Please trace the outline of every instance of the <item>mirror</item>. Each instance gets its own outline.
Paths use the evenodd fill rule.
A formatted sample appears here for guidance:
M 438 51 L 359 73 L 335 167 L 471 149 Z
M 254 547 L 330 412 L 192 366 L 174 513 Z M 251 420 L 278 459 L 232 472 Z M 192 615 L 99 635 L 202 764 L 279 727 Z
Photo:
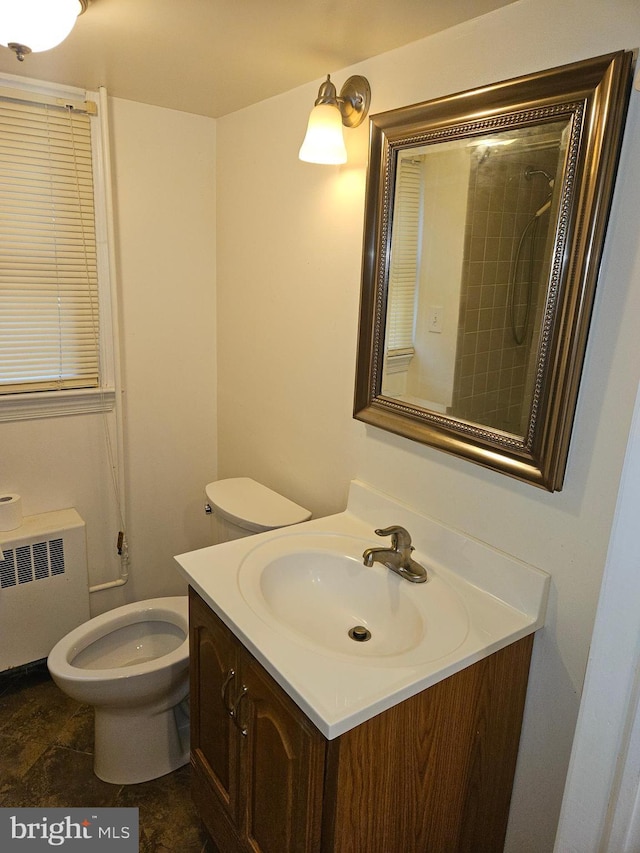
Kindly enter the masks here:
M 596 280 L 612 192 L 632 74 L 632 53 L 621 52 L 370 117 L 370 157 L 367 181 L 360 323 L 354 414 L 357 419 L 460 456 L 554 492 L 562 486 Z

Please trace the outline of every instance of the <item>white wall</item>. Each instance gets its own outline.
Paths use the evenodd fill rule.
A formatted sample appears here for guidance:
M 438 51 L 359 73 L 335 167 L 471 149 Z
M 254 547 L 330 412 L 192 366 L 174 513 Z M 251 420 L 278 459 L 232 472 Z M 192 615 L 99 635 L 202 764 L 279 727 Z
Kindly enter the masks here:
M 202 513 L 202 488 L 215 474 L 215 121 L 111 98 L 110 103 L 118 268 L 125 397 L 130 557 L 130 582 L 118 590 L 95 593 L 90 602 L 94 614 L 131 600 L 185 591 L 173 565 L 172 555 L 208 543 L 209 526 Z M 114 547 L 119 527 L 106 451 L 104 415 L 92 414 L 0 424 L 0 489 L 21 493 L 26 515 L 75 505 L 87 524 L 91 584 L 115 579 L 120 568 Z
M 640 391 L 639 387 L 622 477 L 591 647 L 554 853 L 635 853 L 640 847 L 640 615 L 637 604 L 640 599 L 640 556 L 637 545 L 637 529 L 640 510 Z
M 416 321 L 415 354 L 409 367 L 408 392 L 412 397 L 438 404 L 436 411 L 446 412 L 446 408 L 452 404 L 460 307 L 461 287 L 451 283 L 462 283 L 464 246 L 471 157 L 469 148 L 445 150 L 443 152 L 433 151 L 425 157 L 423 165 L 424 185 L 423 240 L 421 250 Z M 432 307 L 437 305 L 440 315 L 439 332 L 432 329 Z
M 349 481 L 355 472 L 355 434 L 351 420 L 353 372 L 357 323 L 367 129 L 361 126 L 354 135 L 361 144 L 354 161 L 342 169 L 303 164 L 297 157 L 317 86 L 272 99 L 218 121 L 218 206 L 217 210 L 218 280 L 218 423 L 220 476 L 253 476 L 322 516 L 345 506 Z
M 351 420 L 357 330 L 367 128 L 348 132 L 349 164 L 341 168 L 301 164 L 296 155 L 320 81 L 221 119 L 218 124 L 219 475 L 252 475 L 312 509 L 318 516 L 344 508 L 349 480 L 356 475 L 444 521 L 548 571 L 554 580 L 547 625 L 536 642 L 507 846 L 509 853 L 547 853 L 552 849 L 635 390 L 640 373 L 637 319 L 640 314 L 640 266 L 637 213 L 640 160 L 639 107 L 636 94 L 632 102 L 597 297 L 564 490 L 554 495 Z M 501 10 L 341 72 L 331 70 L 338 87 L 350 73 L 365 73 L 373 87 L 372 113 L 640 44 L 640 8 L 635 0 L 522 0 Z
M 115 209 L 122 325 L 126 460 L 129 474 L 128 495 L 131 578 L 128 596 L 134 600 L 185 591 L 174 566 L 173 555 L 211 543 L 210 522 L 203 513 L 204 487 L 216 475 L 215 298 L 215 121 L 203 117 L 114 99 L 112 113 L 112 153 L 116 178 Z

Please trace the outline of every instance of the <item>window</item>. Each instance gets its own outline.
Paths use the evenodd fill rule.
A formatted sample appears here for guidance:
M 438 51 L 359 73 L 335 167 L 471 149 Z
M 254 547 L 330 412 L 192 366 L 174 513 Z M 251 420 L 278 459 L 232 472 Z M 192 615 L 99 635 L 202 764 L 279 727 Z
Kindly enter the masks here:
M 36 87 L 2 87 L 0 79 L 0 420 L 108 409 L 114 402 L 107 242 L 102 238 L 105 230 L 102 141 L 95 103 L 76 90 L 39 92 Z
M 388 316 L 385 340 L 387 355 L 396 358 L 411 356 L 414 350 L 415 302 L 419 264 L 422 202 L 422 165 L 421 160 L 404 158 L 398 161 L 397 183 L 395 197 L 393 239 L 390 253 Z

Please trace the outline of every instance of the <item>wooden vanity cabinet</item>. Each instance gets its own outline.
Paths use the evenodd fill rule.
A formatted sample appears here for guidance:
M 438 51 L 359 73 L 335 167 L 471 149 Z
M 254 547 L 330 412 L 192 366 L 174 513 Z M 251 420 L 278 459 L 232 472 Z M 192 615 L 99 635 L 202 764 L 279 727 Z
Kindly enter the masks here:
M 325 738 L 194 591 L 190 590 L 191 694 L 191 755 L 194 799 L 200 815 L 221 853 L 480 853 L 500 853 L 503 849 L 533 638 L 527 637 L 391 708 L 331 741 Z
M 311 853 L 317 851 L 322 811 L 322 794 L 326 741 L 321 734 L 203 601 L 191 590 L 190 602 L 191 706 L 191 760 L 193 768 L 193 797 L 207 829 L 222 853 L 237 851 L 259 851 L 263 853 Z

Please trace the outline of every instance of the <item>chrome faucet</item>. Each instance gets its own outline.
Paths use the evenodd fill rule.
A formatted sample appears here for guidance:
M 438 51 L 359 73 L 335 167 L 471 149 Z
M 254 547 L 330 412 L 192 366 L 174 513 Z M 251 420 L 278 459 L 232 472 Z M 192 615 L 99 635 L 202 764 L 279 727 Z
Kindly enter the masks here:
M 391 536 L 391 548 L 370 548 L 365 550 L 363 554 L 364 566 L 371 567 L 374 562 L 379 562 L 389 569 L 412 583 L 424 583 L 427 579 L 427 573 L 423 566 L 412 559 L 411 554 L 414 549 L 411 543 L 411 537 L 407 530 L 399 526 L 393 526 L 383 529 L 376 529 L 375 533 L 380 536 Z

